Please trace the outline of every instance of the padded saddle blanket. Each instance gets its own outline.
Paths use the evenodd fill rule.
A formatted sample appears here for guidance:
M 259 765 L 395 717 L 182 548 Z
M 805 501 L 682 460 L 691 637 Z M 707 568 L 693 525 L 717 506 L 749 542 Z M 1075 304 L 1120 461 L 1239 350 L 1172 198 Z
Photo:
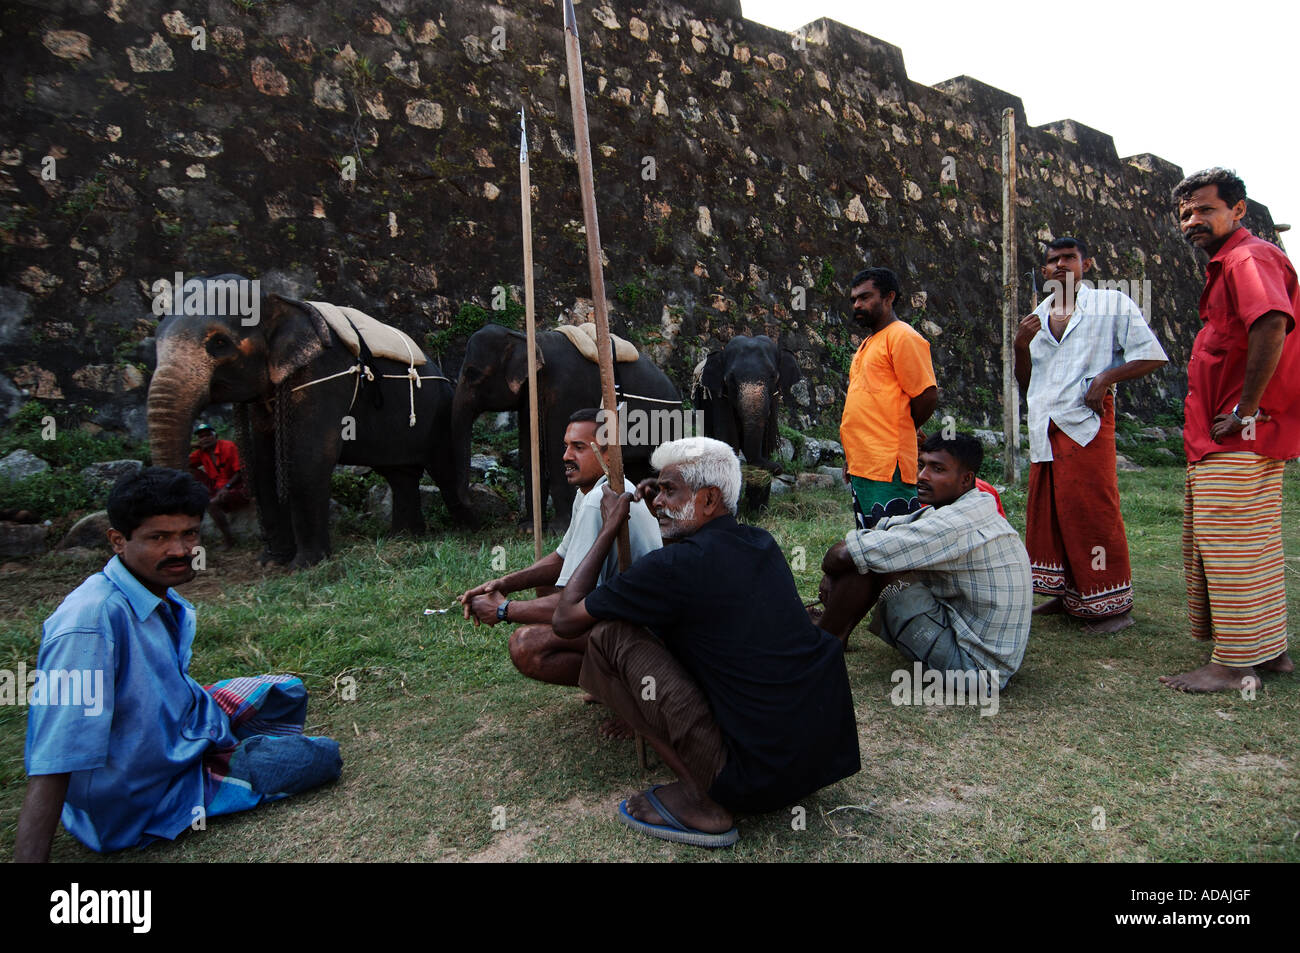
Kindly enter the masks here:
M 598 363 L 598 354 L 596 340 L 596 328 L 593 321 L 579 326 L 571 325 L 560 325 L 555 329 L 565 335 L 586 359 L 594 363 Z M 611 333 L 610 337 L 614 344 L 615 361 L 619 363 L 635 362 L 639 357 L 636 347 L 629 342 Z
M 357 333 L 359 331 L 373 356 L 388 358 L 413 367 L 423 366 L 428 363 L 428 358 L 411 337 L 399 329 L 382 323 L 357 309 L 337 306 L 328 302 L 308 301 L 308 305 L 316 309 L 337 336 L 354 356 L 361 356 Z

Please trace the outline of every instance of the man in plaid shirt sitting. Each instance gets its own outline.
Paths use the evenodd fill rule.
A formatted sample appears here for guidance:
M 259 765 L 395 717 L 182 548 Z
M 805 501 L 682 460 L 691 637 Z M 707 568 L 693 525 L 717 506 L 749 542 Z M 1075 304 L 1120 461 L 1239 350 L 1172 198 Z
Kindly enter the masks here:
M 997 671 L 1000 689 L 1019 668 L 1029 636 L 1032 601 L 1032 578 L 1027 552 L 1015 530 L 998 513 L 994 499 L 974 486 L 983 457 L 981 442 L 968 435 L 928 438 L 921 449 L 917 493 L 923 508 L 913 513 L 883 519 L 872 529 L 851 531 L 844 542 L 835 544 L 824 556 L 821 593 L 826 609 L 818 625 L 847 643 L 848 635 L 874 604 L 881 638 L 909 658 L 933 670 L 965 672 Z

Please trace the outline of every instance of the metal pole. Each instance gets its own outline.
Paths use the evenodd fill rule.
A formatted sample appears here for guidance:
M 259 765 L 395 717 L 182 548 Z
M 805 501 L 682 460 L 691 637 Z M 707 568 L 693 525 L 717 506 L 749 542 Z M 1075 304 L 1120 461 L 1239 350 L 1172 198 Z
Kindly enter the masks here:
M 1020 430 L 1019 425 L 1019 391 L 1014 371 L 1014 335 L 1018 325 L 1017 260 L 1015 234 L 1016 176 L 1015 111 L 1007 107 L 1002 114 L 1002 167 L 1003 199 L 1002 244 L 1003 248 L 1002 333 L 1004 458 L 1003 463 L 1003 478 L 1009 486 L 1018 483 Z
M 529 159 L 525 114 L 522 107 L 520 113 L 521 136 L 520 155 L 521 206 L 524 266 L 530 426 L 531 501 L 532 505 L 535 559 L 540 560 L 542 556 L 542 506 L 540 485 L 539 412 L 539 394 L 537 384 L 536 342 L 534 280 L 531 217 L 531 193 Z

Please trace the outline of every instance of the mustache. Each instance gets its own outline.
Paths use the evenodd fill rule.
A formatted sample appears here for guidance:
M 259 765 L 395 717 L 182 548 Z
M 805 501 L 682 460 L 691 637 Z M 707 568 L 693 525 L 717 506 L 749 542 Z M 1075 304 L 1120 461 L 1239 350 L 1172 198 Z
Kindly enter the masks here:
M 180 559 L 167 559 L 162 561 L 156 566 L 156 570 L 162 570 L 174 567 L 190 566 L 190 560 L 182 558 Z
M 665 506 L 660 507 L 658 515 L 662 518 L 674 520 L 688 520 L 693 519 L 695 514 L 694 501 L 692 500 L 681 507 L 676 509 Z

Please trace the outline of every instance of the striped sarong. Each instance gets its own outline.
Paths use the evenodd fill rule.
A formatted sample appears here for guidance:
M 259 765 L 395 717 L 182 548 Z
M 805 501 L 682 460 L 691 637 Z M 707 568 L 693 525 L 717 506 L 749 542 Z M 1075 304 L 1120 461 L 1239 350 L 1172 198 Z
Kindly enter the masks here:
M 238 744 L 230 749 L 210 749 L 203 758 L 205 813 L 210 817 L 241 811 L 303 791 L 339 777 L 342 765 L 338 744 L 330 738 L 303 736 L 308 700 L 307 690 L 299 678 L 287 675 L 266 675 L 229 679 L 204 687 L 229 718 Z
M 1183 552 L 1192 636 L 1215 643 L 1210 661 L 1227 666 L 1249 667 L 1280 655 L 1287 650 L 1285 585 L 1281 529 L 1282 486 L 1284 462 L 1248 452 L 1213 453 L 1188 466 L 1185 492 Z

